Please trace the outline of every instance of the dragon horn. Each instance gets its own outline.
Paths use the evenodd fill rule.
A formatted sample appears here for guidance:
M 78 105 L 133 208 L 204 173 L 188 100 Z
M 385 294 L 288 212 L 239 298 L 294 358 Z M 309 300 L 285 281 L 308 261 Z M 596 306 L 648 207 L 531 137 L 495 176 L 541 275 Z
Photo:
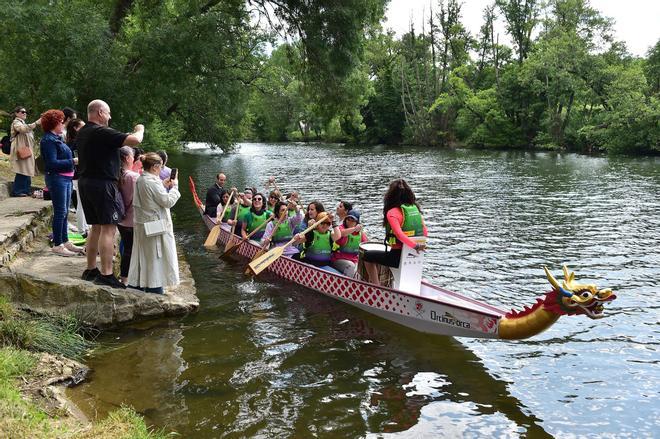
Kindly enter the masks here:
M 556 290 L 560 292 L 565 296 L 570 297 L 574 295 L 563 288 L 561 286 L 558 282 L 550 272 L 546 266 L 544 266 L 544 270 L 547 278 L 550 283 Z

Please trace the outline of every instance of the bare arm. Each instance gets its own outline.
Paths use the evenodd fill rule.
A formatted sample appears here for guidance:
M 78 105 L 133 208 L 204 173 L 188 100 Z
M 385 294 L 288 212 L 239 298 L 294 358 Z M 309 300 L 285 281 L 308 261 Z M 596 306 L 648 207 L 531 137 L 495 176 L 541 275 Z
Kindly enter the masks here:
M 128 135 L 124 141 L 122 146 L 131 146 L 131 147 L 139 145 L 142 141 L 144 136 L 144 132 L 145 128 L 142 124 L 137 124 L 134 129 L 134 132 Z

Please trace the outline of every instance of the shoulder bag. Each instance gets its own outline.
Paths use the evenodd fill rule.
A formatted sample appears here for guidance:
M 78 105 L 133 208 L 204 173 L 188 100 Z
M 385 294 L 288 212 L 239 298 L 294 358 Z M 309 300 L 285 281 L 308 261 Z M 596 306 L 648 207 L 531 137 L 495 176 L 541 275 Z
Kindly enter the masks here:
M 166 220 L 162 219 L 158 219 L 144 223 L 145 233 L 147 237 L 153 237 L 157 236 L 162 235 L 167 231 L 167 224 Z

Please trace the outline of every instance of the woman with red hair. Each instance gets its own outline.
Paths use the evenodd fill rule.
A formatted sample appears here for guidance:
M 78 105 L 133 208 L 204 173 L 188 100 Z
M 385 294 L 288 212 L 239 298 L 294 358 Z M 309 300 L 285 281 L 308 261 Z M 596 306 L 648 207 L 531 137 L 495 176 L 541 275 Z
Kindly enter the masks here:
M 40 144 L 45 166 L 45 176 L 46 184 L 51 194 L 54 212 L 52 224 L 53 228 L 53 245 L 52 252 L 62 256 L 73 256 L 82 252 L 83 248 L 73 245 L 68 239 L 67 218 L 72 192 L 72 180 L 74 173 L 74 166 L 77 162 L 77 158 L 73 158 L 72 150 L 63 142 L 62 135 L 65 129 L 64 122 L 65 118 L 63 112 L 59 110 L 49 110 L 41 115 L 42 128 L 45 133 Z

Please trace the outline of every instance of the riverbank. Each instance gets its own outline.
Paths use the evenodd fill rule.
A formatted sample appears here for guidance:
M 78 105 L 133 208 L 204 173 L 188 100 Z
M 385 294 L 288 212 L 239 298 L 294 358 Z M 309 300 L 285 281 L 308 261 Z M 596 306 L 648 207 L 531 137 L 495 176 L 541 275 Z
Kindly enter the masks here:
M 8 197 L 13 176 L 6 155 L 0 159 L 0 304 L 0 368 L 0 437 L 127 437 L 148 438 L 165 436 L 151 433 L 140 416 L 130 408 L 123 408 L 110 414 L 108 418 L 92 425 L 64 395 L 62 387 L 78 383 L 87 376 L 88 367 L 68 357 L 79 358 L 92 346 L 78 334 L 81 327 L 94 328 L 116 327 L 126 323 L 155 318 L 182 315 L 196 311 L 199 305 L 194 281 L 182 253 L 179 254 L 181 284 L 174 288 L 168 288 L 163 295 L 151 294 L 129 289 L 122 290 L 105 287 L 81 280 L 80 276 L 87 264 L 84 257 L 63 258 L 51 253 L 48 237 L 52 215 L 52 202 L 28 197 L 20 198 Z M 34 177 L 33 187 L 43 187 L 43 177 Z
M 15 308 L 0 296 L 0 364 L 0 437 L 19 438 L 37 437 L 46 438 L 72 437 L 77 438 L 118 438 L 127 437 L 156 439 L 166 436 L 160 432 L 151 432 L 137 413 L 126 406 L 112 413 L 105 420 L 92 425 L 79 409 L 64 396 L 63 387 L 80 383 L 89 372 L 89 368 L 77 361 L 66 357 L 80 358 L 93 344 L 80 334 L 78 323 L 73 318 L 61 317 L 35 316 Z

